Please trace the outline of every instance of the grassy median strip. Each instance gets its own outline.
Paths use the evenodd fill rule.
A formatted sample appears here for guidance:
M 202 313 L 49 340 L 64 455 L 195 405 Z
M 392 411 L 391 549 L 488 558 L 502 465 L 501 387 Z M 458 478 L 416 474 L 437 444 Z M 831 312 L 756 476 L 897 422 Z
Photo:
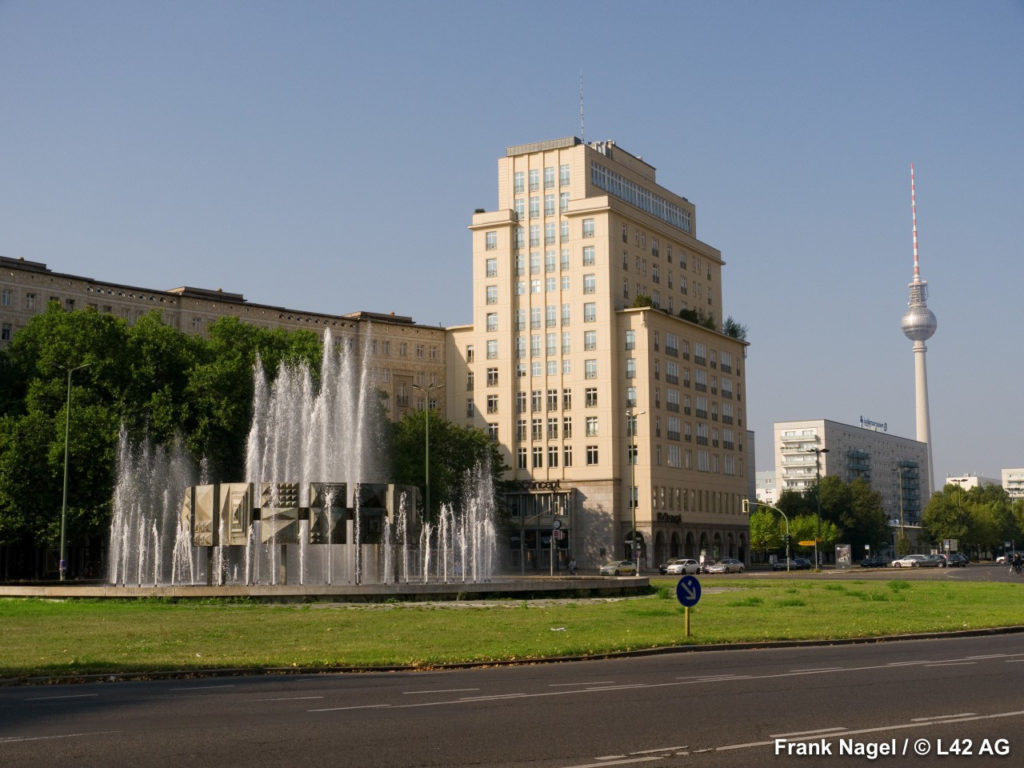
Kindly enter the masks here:
M 408 665 L 427 666 L 449 663 L 582 655 L 680 645 L 799 639 L 833 639 L 969 629 L 1024 624 L 1024 584 L 881 581 L 761 580 L 729 577 L 705 580 L 702 599 L 691 611 L 691 638 L 684 638 L 683 610 L 674 597 L 675 579 L 652 579 L 655 594 L 642 597 L 608 599 L 424 603 L 277 605 L 246 601 L 124 601 L 0 599 L 0 678 L 83 675 L 100 673 L 247 668 L 316 668 Z

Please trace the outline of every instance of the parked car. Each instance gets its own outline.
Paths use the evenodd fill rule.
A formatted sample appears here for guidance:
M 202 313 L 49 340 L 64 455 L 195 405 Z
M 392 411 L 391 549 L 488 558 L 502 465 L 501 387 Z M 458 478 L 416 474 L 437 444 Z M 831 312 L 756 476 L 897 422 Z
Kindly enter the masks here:
M 860 563 L 861 567 L 869 568 L 876 567 L 888 567 L 890 564 L 890 559 L 879 555 L 875 555 L 863 559 Z
M 810 560 L 800 557 L 794 557 L 790 559 L 789 570 L 810 570 L 812 565 Z M 772 564 L 772 570 L 787 570 L 786 560 L 783 558 Z
M 1008 564 L 1012 561 L 1014 554 L 1020 554 L 1024 557 L 1024 553 L 1016 553 L 1011 551 L 999 556 L 995 560 L 996 564 Z
M 921 554 L 909 554 L 892 561 L 891 566 L 894 567 L 939 567 L 940 563 L 937 557 Z
M 659 572 L 663 574 L 697 574 L 700 570 L 700 565 L 696 560 L 689 558 L 677 558 L 668 561 L 659 567 Z
M 946 557 L 942 554 L 930 554 L 926 556 L 927 561 L 926 565 L 944 568 L 948 565 Z
M 969 558 L 961 552 L 950 552 L 945 556 L 949 567 L 966 567 L 969 561 Z
M 619 561 L 611 561 L 600 567 L 599 574 L 605 576 L 635 576 L 637 572 L 636 565 L 632 560 L 621 560 Z
M 707 573 L 741 573 L 745 570 L 742 562 L 733 558 L 725 558 L 707 567 Z

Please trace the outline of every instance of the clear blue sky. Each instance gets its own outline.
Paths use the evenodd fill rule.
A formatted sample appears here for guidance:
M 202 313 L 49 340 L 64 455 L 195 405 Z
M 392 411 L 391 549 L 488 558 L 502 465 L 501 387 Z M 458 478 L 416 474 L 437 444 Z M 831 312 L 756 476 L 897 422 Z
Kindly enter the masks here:
M 939 323 L 927 355 L 936 476 L 974 472 L 998 477 L 999 468 L 1024 466 L 1024 411 L 1021 394 L 1024 263 L 1019 232 L 1024 206 L 1024 4 L 1019 0 L 689 2 L 273 2 L 222 0 L 0 0 L 0 254 L 48 263 L 51 269 L 145 287 L 201 286 L 243 293 L 250 301 L 325 312 L 396 311 L 423 323 L 457 324 L 471 321 L 469 222 L 473 209 L 496 206 L 496 161 L 508 145 L 580 134 L 578 83 L 583 72 L 586 140 L 612 139 L 657 167 L 659 182 L 696 204 L 698 237 L 723 251 L 726 312 L 748 328 L 748 426 L 757 431 L 757 469 L 770 469 L 773 421 L 821 417 L 855 425 L 860 416 L 888 424 L 892 434 L 915 436 L 911 344 L 899 331 L 912 273 L 909 164 L 916 164 L 921 267 Z

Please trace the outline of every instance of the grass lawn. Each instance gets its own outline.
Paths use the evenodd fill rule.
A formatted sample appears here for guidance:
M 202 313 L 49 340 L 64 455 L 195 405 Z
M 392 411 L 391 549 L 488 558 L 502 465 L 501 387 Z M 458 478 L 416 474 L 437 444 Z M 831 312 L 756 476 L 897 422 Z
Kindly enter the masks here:
M 501 600 L 485 603 L 423 603 L 279 605 L 245 601 L 123 601 L 0 599 L 0 679 L 40 676 L 62 677 L 97 673 L 246 668 L 315 668 L 408 665 L 428 666 L 446 663 L 596 654 L 667 646 L 790 639 L 831 639 L 967 629 L 1024 624 L 1024 585 L 983 582 L 760 580 L 740 577 L 719 586 L 706 584 L 699 604 L 691 610 L 691 638 L 684 637 L 683 610 L 674 597 L 675 578 L 652 578 L 655 594 L 631 598 L 548 601 Z

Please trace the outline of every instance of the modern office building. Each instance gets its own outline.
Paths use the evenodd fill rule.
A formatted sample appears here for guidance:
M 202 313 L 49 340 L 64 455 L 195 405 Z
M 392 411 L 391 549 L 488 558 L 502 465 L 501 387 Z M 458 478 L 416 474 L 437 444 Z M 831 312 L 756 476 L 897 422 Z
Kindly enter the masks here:
M 778 491 L 805 492 L 814 486 L 818 477 L 835 476 L 848 483 L 859 477 L 867 480 L 872 488 L 881 494 L 886 513 L 893 525 L 917 526 L 930 495 L 927 491 L 927 444 L 918 441 L 889 434 L 883 431 L 825 420 L 778 422 L 774 423 L 774 449 Z
M 507 554 L 513 567 L 548 569 L 572 555 L 583 568 L 611 558 L 631 557 L 635 543 L 642 571 L 674 555 L 747 558 L 748 528 L 741 502 L 753 485 L 746 453 L 745 343 L 735 324 L 723 323 L 721 253 L 698 238 L 695 205 L 656 183 L 655 167 L 611 142 L 585 143 L 574 137 L 508 148 L 497 167 L 498 194 L 495 210 L 477 212 L 472 218 L 473 324 L 450 329 L 448 405 L 452 418 L 487 430 L 501 445 L 519 490 L 509 496 L 510 525 Z
M 975 488 L 1000 485 L 1000 480 L 974 474 L 969 473 L 953 476 L 947 476 L 945 479 L 945 485 L 954 485 L 965 491 Z
M 777 501 L 779 495 L 776 480 L 776 471 L 756 471 L 756 500 L 765 504 L 774 505 Z
M 375 385 L 386 393 L 390 418 L 399 420 L 408 410 L 424 408 L 431 384 L 440 385 L 446 374 L 446 334 L 443 328 L 415 324 L 411 318 L 390 313 L 356 312 L 343 315 L 330 315 L 247 302 L 242 294 L 192 287 L 180 287 L 165 291 L 94 280 L 90 278 L 51 271 L 44 263 L 0 256 L 0 349 L 8 346 L 18 330 L 54 303 L 67 311 L 82 309 L 112 315 L 132 324 L 148 312 L 158 311 L 166 324 L 183 331 L 205 336 L 210 323 L 228 315 L 259 327 L 290 330 L 309 330 L 321 336 L 329 329 L 335 338 L 352 338 L 369 357 Z M 445 416 L 445 401 L 439 394 L 430 401 Z

